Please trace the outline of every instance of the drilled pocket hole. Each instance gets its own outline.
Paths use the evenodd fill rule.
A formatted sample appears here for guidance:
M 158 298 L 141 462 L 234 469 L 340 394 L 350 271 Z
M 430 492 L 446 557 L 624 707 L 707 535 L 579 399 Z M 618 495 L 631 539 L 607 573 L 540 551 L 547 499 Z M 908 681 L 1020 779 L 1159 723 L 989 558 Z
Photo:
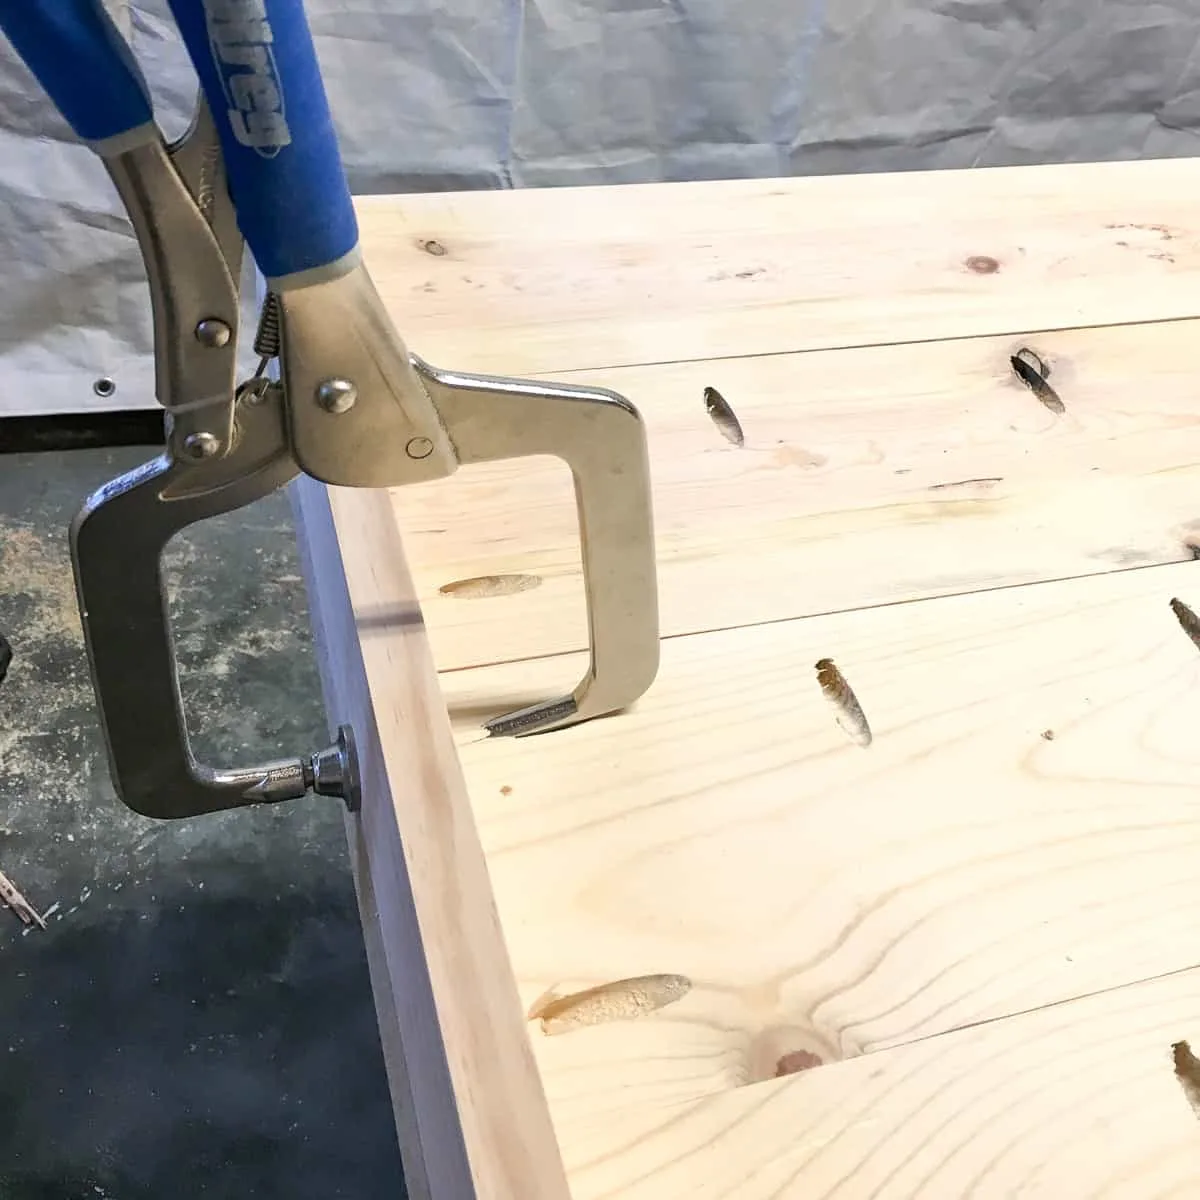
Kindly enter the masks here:
M 480 599 L 507 596 L 531 590 L 541 585 L 542 580 L 539 576 L 523 574 L 507 574 L 473 577 L 448 583 L 439 587 L 439 593 L 446 596 L 463 599 Z

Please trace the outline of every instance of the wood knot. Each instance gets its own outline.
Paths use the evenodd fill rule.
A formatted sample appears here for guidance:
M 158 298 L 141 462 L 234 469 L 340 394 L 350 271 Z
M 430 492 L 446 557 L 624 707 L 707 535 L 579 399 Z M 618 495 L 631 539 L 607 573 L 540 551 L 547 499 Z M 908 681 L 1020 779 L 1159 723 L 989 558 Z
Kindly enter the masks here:
M 972 255 L 965 260 L 965 266 L 969 272 L 981 275 L 988 275 L 997 273 L 1000 269 L 1001 264 L 995 257 L 987 255 Z
M 749 1039 L 742 1086 L 800 1073 L 839 1061 L 842 1056 L 837 1047 L 815 1030 L 786 1025 L 761 1029 Z
M 776 1078 L 796 1073 L 824 1065 L 821 1057 L 807 1050 L 798 1050 L 782 1055 L 777 1062 L 775 1072 Z

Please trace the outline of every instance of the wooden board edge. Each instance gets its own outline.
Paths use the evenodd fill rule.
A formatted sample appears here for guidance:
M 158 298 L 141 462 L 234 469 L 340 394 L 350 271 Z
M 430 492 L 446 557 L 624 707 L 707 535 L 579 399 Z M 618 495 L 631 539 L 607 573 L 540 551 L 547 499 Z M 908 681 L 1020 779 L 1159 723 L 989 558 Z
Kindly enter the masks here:
M 325 704 L 332 731 L 345 722 L 354 728 L 364 795 L 362 813 L 346 817 L 348 841 L 408 1194 L 414 1200 L 569 1200 L 570 1193 L 541 1078 L 522 1021 L 516 988 L 442 695 L 398 534 L 386 516 L 386 493 L 356 493 L 340 498 L 355 509 L 356 519 L 373 510 L 382 517 L 363 531 L 358 563 L 343 551 L 330 488 L 303 476 L 290 489 Z M 374 566 L 382 547 L 387 556 L 380 573 L 390 577 L 388 594 L 410 597 L 418 620 L 404 623 L 363 648 L 349 582 L 356 567 Z M 382 737 L 371 685 L 372 645 L 390 677 L 400 679 L 402 689 L 433 700 L 400 737 L 408 713 L 399 713 Z M 420 837 L 405 839 L 404 812 Z M 412 870 L 414 856 L 435 871 Z
M 864 172 L 841 172 L 830 175 L 765 174 L 749 176 L 724 176 L 712 179 L 665 179 L 558 185 L 552 190 L 568 194 L 586 192 L 598 194 L 620 189 L 638 197 L 654 193 L 678 195 L 703 189 L 714 183 L 736 195 L 767 183 L 797 190 L 825 186 L 820 181 L 843 178 L 850 174 L 862 174 L 874 177 L 924 175 L 939 177 L 962 176 L 968 173 L 996 178 L 1015 177 L 1033 165 L 1048 176 L 1115 175 L 1137 172 L 1147 166 L 1167 172 L 1185 169 L 1200 156 L 1160 154 L 1136 158 L 1088 159 L 1076 162 L 1060 162 L 985 164 L 976 166 L 902 167 Z M 403 193 L 356 193 L 352 200 L 356 208 L 386 207 L 398 197 L 403 199 L 444 201 L 448 194 L 445 190 L 429 189 Z M 514 190 L 502 188 L 468 189 L 488 198 Z M 548 191 L 552 189 L 542 187 L 535 190 Z
M 345 825 L 377 1017 L 405 1175 L 402 1187 L 413 1200 L 429 1200 L 454 1193 L 438 1190 L 438 1171 L 454 1170 L 463 1196 L 473 1196 L 461 1127 L 414 913 L 381 914 L 374 884 L 372 855 L 358 819 L 347 813 Z M 340 556 L 326 487 L 303 476 L 290 486 L 302 574 L 307 592 L 314 645 L 331 738 L 342 720 L 353 726 L 362 777 L 373 787 L 381 775 L 382 755 L 368 695 L 364 667 L 356 646 L 353 615 L 345 580 L 339 569 Z M 386 940 L 389 936 L 398 955 L 410 959 L 402 1006 L 389 966 Z

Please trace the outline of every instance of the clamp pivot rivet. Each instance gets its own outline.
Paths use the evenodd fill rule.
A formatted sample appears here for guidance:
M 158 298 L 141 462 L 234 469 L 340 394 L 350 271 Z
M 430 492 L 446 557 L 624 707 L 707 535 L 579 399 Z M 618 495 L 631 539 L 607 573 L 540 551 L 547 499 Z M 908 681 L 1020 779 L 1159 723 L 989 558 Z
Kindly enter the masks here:
M 208 432 L 197 432 L 189 435 L 184 440 L 183 447 L 186 454 L 191 458 L 198 460 L 210 458 L 219 451 L 220 443 L 216 436 Z
M 344 378 L 333 378 L 321 382 L 316 391 L 316 397 L 319 404 L 325 411 L 335 414 L 343 413 L 352 408 L 357 399 L 357 388 L 353 382 Z
M 208 348 L 221 348 L 229 344 L 232 334 L 230 326 L 218 318 L 205 318 L 198 323 L 195 329 L 195 338 L 204 346 Z

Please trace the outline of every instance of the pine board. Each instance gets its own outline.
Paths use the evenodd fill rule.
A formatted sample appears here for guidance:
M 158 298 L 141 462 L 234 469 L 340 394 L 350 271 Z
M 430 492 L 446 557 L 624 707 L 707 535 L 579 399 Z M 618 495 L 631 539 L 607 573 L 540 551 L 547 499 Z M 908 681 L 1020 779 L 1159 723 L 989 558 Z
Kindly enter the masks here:
M 393 318 L 415 352 L 441 367 L 512 374 L 539 373 L 1200 316 L 1200 158 L 783 179 L 732 180 L 485 192 L 363 197 L 356 200 L 364 252 Z
M 1196 380 L 1200 322 L 1056 331 L 1026 339 L 995 337 L 587 372 L 585 380 L 630 396 L 646 417 L 651 453 L 663 636 L 672 636 L 900 600 L 1101 572 L 1129 565 L 1189 560 L 1200 541 L 1200 414 Z M 586 648 L 587 624 L 572 483 L 564 463 L 543 458 L 472 466 L 435 483 L 395 490 L 392 495 L 438 667 L 444 670 Z M 1045 360 L 1066 412 L 1053 414 L 1013 374 L 1009 357 L 1027 346 Z M 711 384 L 735 408 L 746 438 L 741 449 L 725 440 L 705 411 L 703 392 Z
M 361 811 L 346 816 L 347 835 L 405 1176 L 388 1182 L 398 1200 L 568 1200 L 569 1191 L 531 1047 L 521 1035 L 515 983 L 441 694 L 412 593 L 405 558 L 384 493 L 375 490 L 331 489 L 303 476 L 291 488 L 330 734 L 344 721 L 353 728 L 363 792 Z M 354 627 L 382 596 L 408 618 L 372 635 Z
M 1162 1200 L 1200 1195 L 1200 1125 L 1189 1095 L 1175 1074 L 1172 1047 L 1180 1039 L 1200 1043 L 1200 971 L 1190 970 L 904 1047 L 679 1105 L 616 1109 L 567 1143 L 573 1200 L 943 1200 Z
M 439 366 L 601 383 L 628 395 L 646 415 L 653 462 L 664 638 L 660 678 L 631 711 L 538 738 L 485 739 L 482 720 L 573 686 L 581 672 L 584 623 L 574 516 L 565 470 L 542 460 L 473 468 L 432 486 L 366 494 L 299 485 L 309 501 L 301 533 L 331 721 L 353 719 L 369 774 L 362 814 L 347 821 L 401 1137 L 419 1200 L 731 1197 L 1111 1196 L 1200 1195 L 1200 1129 L 1169 1061 L 1172 1041 L 1200 1037 L 1200 890 L 1197 886 L 1200 655 L 1167 604 L 1176 595 L 1200 609 L 1200 436 L 1193 381 L 1200 284 L 1200 227 L 1187 200 L 1200 183 L 1197 159 L 1148 163 L 360 199 L 366 258 L 411 349 Z M 571 1011 L 562 994 L 654 972 L 685 981 L 682 997 L 640 1020 L 607 1020 L 634 992 L 592 1004 L 593 1020 L 553 1037 L 530 1013 Z M 867 747 L 849 739 L 817 686 L 814 663 L 829 656 L 844 669 L 874 730 Z M 1047 358 L 1066 411 L 1052 414 L 1012 375 L 1007 358 L 1023 345 Z M 718 386 L 745 426 L 745 447 L 725 443 L 703 410 L 703 387 Z
M 560 1122 L 598 1120 L 614 1109 L 689 1098 L 772 1077 L 781 1056 L 804 1051 L 829 1063 L 1200 964 L 1200 894 L 1195 865 L 1200 846 L 1200 653 L 1180 628 L 1167 602 L 1178 595 L 1200 607 L 1200 568 L 1191 562 L 674 639 L 666 644 L 659 681 L 634 711 L 536 739 L 481 739 L 479 716 L 551 692 L 582 665 L 569 659 L 548 659 L 446 674 L 441 678 L 525 1009 L 551 989 L 570 993 L 611 980 L 670 971 L 692 979 L 692 992 L 651 1018 L 549 1037 L 530 1029 L 554 1115 Z M 842 666 L 871 723 L 874 742 L 865 750 L 845 736 L 817 685 L 812 664 L 827 654 Z

